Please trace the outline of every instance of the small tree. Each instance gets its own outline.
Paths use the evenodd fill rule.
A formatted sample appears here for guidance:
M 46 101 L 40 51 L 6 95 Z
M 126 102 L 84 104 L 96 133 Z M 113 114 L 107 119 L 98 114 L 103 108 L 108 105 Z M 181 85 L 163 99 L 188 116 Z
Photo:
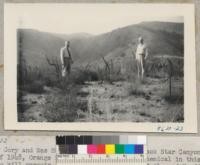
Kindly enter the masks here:
M 110 79 L 111 69 L 109 63 L 107 62 L 103 56 L 102 57 L 102 58 L 105 64 L 106 80 L 107 79 L 110 83 Z
M 169 85 L 169 95 L 171 98 L 172 94 L 172 80 L 174 69 L 173 64 L 170 58 L 168 57 L 156 57 L 152 60 L 155 61 L 150 65 L 150 69 L 149 70 L 153 72 L 158 72 L 162 70 L 166 73 L 167 73 Z
M 45 55 L 47 63 L 51 66 L 53 66 L 55 68 L 57 79 L 60 80 L 61 76 L 61 68 L 59 64 L 58 59 L 56 57 L 51 59 L 50 59 Z

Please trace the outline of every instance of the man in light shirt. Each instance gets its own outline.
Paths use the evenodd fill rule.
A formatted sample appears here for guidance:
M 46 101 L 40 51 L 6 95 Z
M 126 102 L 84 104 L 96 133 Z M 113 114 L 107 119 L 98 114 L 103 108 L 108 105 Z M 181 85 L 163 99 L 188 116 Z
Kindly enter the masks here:
M 66 76 L 66 72 L 67 72 L 69 76 L 71 72 L 71 64 L 73 63 L 71 55 L 70 44 L 69 40 L 68 42 L 67 40 L 65 43 L 65 46 L 60 49 L 60 55 L 62 67 L 62 77 L 65 77 Z
M 138 38 L 138 43 L 137 48 L 135 53 L 137 65 L 138 75 L 138 77 L 143 79 L 145 71 L 144 67 L 145 63 L 145 59 L 146 60 L 148 56 L 148 52 L 146 44 L 144 42 L 143 38 L 141 37 Z

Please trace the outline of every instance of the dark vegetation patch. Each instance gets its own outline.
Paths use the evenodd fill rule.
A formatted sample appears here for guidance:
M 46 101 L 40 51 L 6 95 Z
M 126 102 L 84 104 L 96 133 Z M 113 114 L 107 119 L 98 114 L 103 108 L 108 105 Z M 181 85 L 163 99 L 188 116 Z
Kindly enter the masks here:
M 173 104 L 183 104 L 184 103 L 184 99 L 183 95 L 173 95 L 171 96 L 167 95 L 169 96 L 164 96 L 164 98 L 168 103 Z
M 73 122 L 78 119 L 86 117 L 86 113 L 84 113 L 88 111 L 88 104 L 87 100 L 83 101 L 78 98 L 86 98 L 90 94 L 89 92 L 81 91 L 81 87 L 92 81 L 98 81 L 101 86 L 105 82 L 113 84 L 118 81 L 126 81 L 131 82 L 131 85 L 127 88 L 129 96 L 141 97 L 149 101 L 152 97 L 152 92 L 146 91 L 143 88 L 143 86 L 147 86 L 153 84 L 153 78 L 158 77 L 158 79 L 162 79 L 164 77 L 169 77 L 168 73 L 163 69 L 164 65 L 158 65 L 154 68 L 155 72 L 151 70 L 147 70 L 147 74 L 149 75 L 149 79 L 142 81 L 138 81 L 137 72 L 134 67 L 132 71 L 122 73 L 120 69 L 116 67 L 113 67 L 113 62 L 107 60 L 102 68 L 98 68 L 95 70 L 91 68 L 74 69 L 69 76 L 63 78 L 55 72 L 49 71 L 45 71 L 36 67 L 36 68 L 27 67 L 26 65 L 18 68 L 18 117 L 19 121 L 25 121 L 23 114 L 29 107 L 35 105 L 27 105 L 23 102 L 22 97 L 29 93 L 36 94 L 45 94 L 49 97 L 46 98 L 46 102 L 43 116 L 47 119 L 48 122 Z M 167 103 L 174 105 L 179 104 L 183 104 L 183 92 L 174 93 L 173 89 L 169 89 L 173 92 L 165 94 L 163 97 Z M 166 116 L 167 121 L 180 121 L 180 122 L 184 120 L 183 111 L 175 113 L 168 113 L 167 118 Z M 101 115 L 106 112 L 101 111 L 97 105 L 97 103 L 93 103 L 92 108 L 92 114 Z M 126 110 L 121 111 L 116 109 L 112 110 L 112 114 L 118 114 L 126 113 Z M 59 92 L 53 93 L 49 92 L 49 93 L 45 90 L 48 86 L 53 92 L 56 87 Z M 146 112 L 141 112 L 140 115 L 146 117 L 151 117 L 150 115 L 145 113 Z M 170 86 L 167 80 L 166 86 L 167 92 Z M 174 76 L 171 81 L 174 81 L 178 77 Z M 165 119 L 157 119 L 161 122 L 165 121 Z M 111 95 L 110 98 L 115 98 L 115 95 Z M 152 82 L 148 81 L 152 78 Z

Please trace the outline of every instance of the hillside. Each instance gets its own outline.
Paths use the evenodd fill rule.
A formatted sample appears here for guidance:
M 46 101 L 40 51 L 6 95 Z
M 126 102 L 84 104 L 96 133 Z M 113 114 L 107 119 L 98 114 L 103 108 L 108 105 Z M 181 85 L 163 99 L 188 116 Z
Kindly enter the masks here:
M 123 56 L 124 53 L 130 52 L 130 44 L 134 45 L 137 43 L 137 39 L 141 34 L 149 48 L 149 52 L 150 56 L 165 54 L 176 56 L 183 56 L 183 38 L 183 23 L 174 23 L 152 22 L 142 22 L 142 23 L 121 28 L 115 29 L 113 31 L 99 35 L 92 35 L 85 33 L 81 33 L 68 35 L 60 34 L 55 34 L 43 32 L 31 29 L 20 29 L 19 32 L 23 39 L 22 50 L 27 63 L 32 66 L 46 67 L 48 65 L 45 59 L 45 55 L 51 58 L 59 57 L 59 53 L 60 49 L 64 44 L 64 40 L 70 40 L 73 57 L 76 66 L 79 66 L 81 64 L 85 64 L 97 61 L 103 56 L 109 56 L 109 58 L 114 59 L 117 54 Z
M 177 122 L 184 122 L 184 98 L 183 45 L 183 24 L 155 22 L 145 22 L 116 29 L 106 33 L 98 35 L 91 35 L 86 33 L 68 34 L 55 34 L 43 32 L 31 29 L 18 29 L 20 51 L 19 55 L 24 57 L 22 65 L 18 65 L 17 85 L 18 89 L 17 93 L 18 109 L 18 121 L 23 122 Z M 61 70 L 57 64 L 55 68 L 49 65 L 45 56 L 47 55 L 51 62 L 56 59 L 60 62 L 60 48 L 63 47 L 66 40 L 70 40 L 71 44 L 72 56 L 74 62 L 72 66 L 72 72 L 61 78 Z M 149 48 L 149 58 L 146 62 L 144 79 L 142 75 L 138 76 L 137 67 L 132 49 L 137 46 L 138 38 L 141 34 Z M 25 61 L 30 67 L 23 65 Z M 84 65 L 88 66 L 84 68 L 80 66 Z M 166 61 L 166 57 L 171 59 Z
M 149 23 L 143 22 L 141 24 L 142 26 L 153 30 L 161 31 L 165 31 L 171 33 L 176 33 L 182 35 L 183 35 L 184 31 L 184 27 L 183 23 L 179 23 L 167 22 L 160 22 L 154 21 L 156 22 L 147 22 Z
M 29 29 L 18 29 L 18 34 L 19 32 L 22 38 L 22 51 L 28 65 L 41 67 L 42 65 L 43 67 L 47 66 L 47 64 L 45 56 L 49 57 L 51 60 L 51 58 L 55 58 L 57 56 L 59 59 L 60 48 L 64 46 L 64 42 L 67 40 L 76 39 L 82 38 L 80 39 L 86 38 L 89 36 L 86 34 L 81 35 L 81 33 L 79 34 L 73 35 L 55 34 L 51 33 L 41 32 L 37 30 Z M 75 57 L 74 57 L 76 60 L 76 55 L 73 53 Z

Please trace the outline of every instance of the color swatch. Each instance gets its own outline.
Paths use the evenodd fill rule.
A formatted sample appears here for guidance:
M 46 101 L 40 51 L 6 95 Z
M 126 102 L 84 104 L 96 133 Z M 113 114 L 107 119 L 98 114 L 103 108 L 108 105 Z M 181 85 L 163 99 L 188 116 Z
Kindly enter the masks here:
M 138 145 L 137 137 L 134 136 L 133 138 L 124 136 L 122 137 L 118 136 L 57 136 L 56 139 L 56 144 L 58 148 L 59 153 L 62 154 L 109 154 L 107 155 L 116 154 L 144 154 L 144 146 L 146 142 L 147 141 L 143 138 L 138 141 L 140 142 Z
M 105 154 L 105 145 L 103 144 L 98 144 L 97 147 L 97 154 Z
M 146 136 L 131 136 L 122 135 L 118 136 L 56 136 L 56 143 L 57 145 L 66 144 L 146 144 Z
M 115 154 L 115 144 L 106 144 L 105 147 L 105 154 Z
M 129 154 L 134 154 L 135 152 L 135 145 L 128 144 L 124 146 L 124 153 Z
M 118 154 L 124 154 L 124 145 L 122 144 L 116 144 L 115 147 L 115 153 Z
M 87 144 L 87 153 L 90 154 L 96 154 L 97 152 L 97 145 L 93 144 L 89 144 L 88 146 Z

